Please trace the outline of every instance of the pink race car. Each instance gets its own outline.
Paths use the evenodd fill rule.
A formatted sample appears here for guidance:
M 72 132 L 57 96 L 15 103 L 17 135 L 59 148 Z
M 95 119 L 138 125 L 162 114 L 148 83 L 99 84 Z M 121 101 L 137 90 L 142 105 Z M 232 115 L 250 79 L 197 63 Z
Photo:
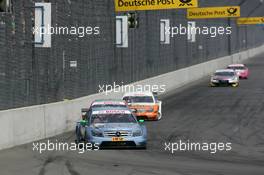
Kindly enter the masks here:
M 234 64 L 230 65 L 226 68 L 235 70 L 238 75 L 241 79 L 248 79 L 249 75 L 249 69 L 243 64 Z

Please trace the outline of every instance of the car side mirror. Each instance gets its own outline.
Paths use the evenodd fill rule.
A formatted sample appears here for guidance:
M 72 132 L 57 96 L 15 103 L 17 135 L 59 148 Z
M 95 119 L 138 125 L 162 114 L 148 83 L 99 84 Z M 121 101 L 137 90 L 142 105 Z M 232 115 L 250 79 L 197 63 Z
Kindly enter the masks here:
M 88 125 L 88 121 L 86 120 L 81 120 L 80 123 L 81 126 L 87 126 Z

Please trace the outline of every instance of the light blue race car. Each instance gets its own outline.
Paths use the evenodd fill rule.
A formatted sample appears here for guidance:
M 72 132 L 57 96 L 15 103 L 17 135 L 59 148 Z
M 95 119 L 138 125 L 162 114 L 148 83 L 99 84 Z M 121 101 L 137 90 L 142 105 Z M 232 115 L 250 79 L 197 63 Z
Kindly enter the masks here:
M 76 140 L 77 144 L 82 142 L 86 143 L 90 143 L 97 146 L 101 148 L 139 148 L 146 149 L 147 143 L 147 133 L 145 125 L 141 124 L 144 122 L 143 120 L 137 121 L 136 117 L 132 113 L 130 109 L 122 107 L 101 107 L 97 108 L 93 108 L 88 112 L 87 116 L 87 120 L 83 120 L 77 123 L 76 130 Z

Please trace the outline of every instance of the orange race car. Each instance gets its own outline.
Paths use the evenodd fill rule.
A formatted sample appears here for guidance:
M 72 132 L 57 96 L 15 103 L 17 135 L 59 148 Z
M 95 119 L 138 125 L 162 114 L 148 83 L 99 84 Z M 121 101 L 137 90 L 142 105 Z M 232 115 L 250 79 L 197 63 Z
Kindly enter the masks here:
M 134 113 L 138 119 L 155 120 L 160 120 L 162 116 L 161 108 L 162 102 L 158 100 L 156 95 L 153 94 L 155 93 L 149 92 L 134 92 L 132 93 L 126 93 L 123 97 L 123 101 L 124 99 L 127 103 L 129 107 Z

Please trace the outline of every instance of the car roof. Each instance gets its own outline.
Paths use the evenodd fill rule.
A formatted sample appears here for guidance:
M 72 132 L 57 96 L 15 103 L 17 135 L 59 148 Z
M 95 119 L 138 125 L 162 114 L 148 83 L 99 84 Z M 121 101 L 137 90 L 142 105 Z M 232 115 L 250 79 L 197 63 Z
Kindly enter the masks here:
M 223 72 L 236 72 L 234 70 L 230 69 L 222 69 L 220 70 L 216 70 L 216 73 Z
M 130 111 L 130 109 L 124 106 L 125 107 L 115 106 L 102 106 L 104 107 L 100 107 L 92 108 L 92 111 L 98 111 L 113 110 L 126 110 Z
M 153 96 L 153 93 L 149 91 L 144 91 L 146 92 L 133 92 L 125 93 L 123 97 L 130 96 Z
M 227 67 L 245 67 L 245 65 L 243 64 L 232 64 Z
M 93 101 L 93 103 L 96 102 L 123 102 L 123 100 L 121 99 L 97 99 Z
M 110 105 L 108 104 L 117 105 L 126 105 L 125 101 L 120 99 L 101 99 L 93 101 L 91 105 L 93 106 L 96 105 Z

